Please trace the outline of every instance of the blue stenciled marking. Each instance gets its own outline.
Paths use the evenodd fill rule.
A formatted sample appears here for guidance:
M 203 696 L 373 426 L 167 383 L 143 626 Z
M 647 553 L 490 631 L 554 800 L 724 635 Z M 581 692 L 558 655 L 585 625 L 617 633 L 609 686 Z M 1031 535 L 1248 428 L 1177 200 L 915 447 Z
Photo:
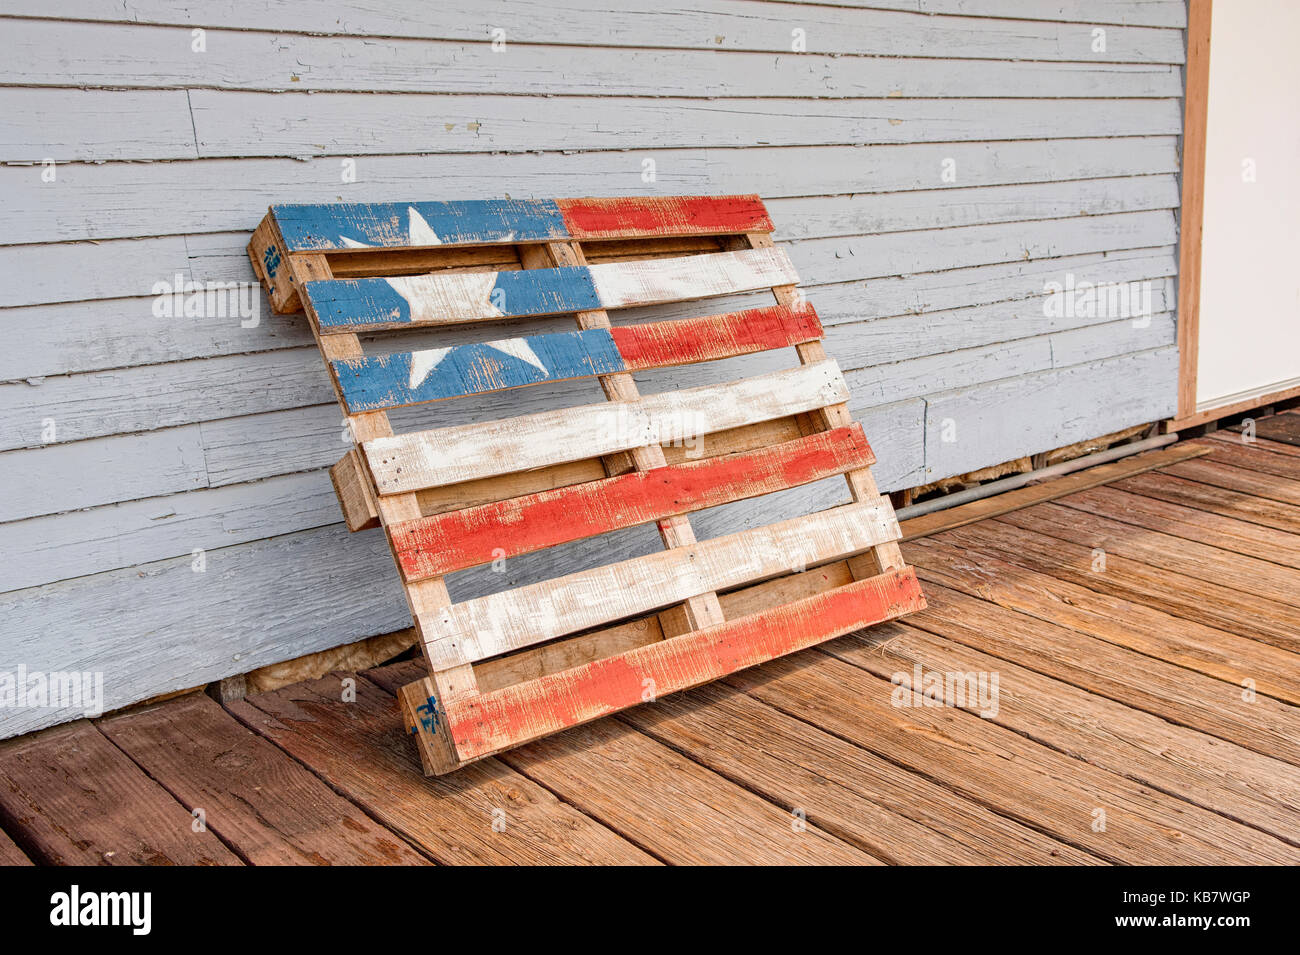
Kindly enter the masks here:
M 268 279 L 274 279 L 281 261 L 281 256 L 279 250 L 274 246 L 268 246 L 264 253 L 264 265 Z
M 438 714 L 436 697 L 429 696 L 424 704 L 417 706 L 415 712 L 422 728 L 427 732 L 434 733 L 440 724 L 440 718 Z M 413 726 L 410 733 L 415 734 L 417 731 Z
M 353 203 L 311 205 L 300 204 L 278 205 L 271 208 L 288 251 L 313 251 L 348 248 L 345 238 L 365 245 L 387 247 L 470 244 L 510 241 L 534 241 L 564 238 L 568 232 L 562 215 L 554 200 L 487 199 L 449 202 Z M 424 224 L 412 230 L 410 210 L 414 209 Z M 436 236 L 436 242 L 424 231 L 425 226 Z
M 379 409 L 505 389 L 546 382 L 626 371 L 626 365 L 607 328 L 535 336 L 504 342 L 475 343 L 454 347 L 443 353 L 404 353 L 334 361 L 336 373 L 350 412 Z

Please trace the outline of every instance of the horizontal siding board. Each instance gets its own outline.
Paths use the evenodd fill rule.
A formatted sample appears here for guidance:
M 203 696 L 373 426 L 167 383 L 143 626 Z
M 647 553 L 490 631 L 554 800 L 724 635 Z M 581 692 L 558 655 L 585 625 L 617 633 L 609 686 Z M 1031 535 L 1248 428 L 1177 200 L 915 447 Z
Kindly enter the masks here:
M 1106 52 L 1094 55 L 1089 23 L 1012 21 L 974 16 L 930 16 L 916 11 L 726 0 L 705 0 L 658 6 L 651 18 L 641 9 L 612 5 L 606 0 L 568 0 L 563 4 L 520 5 L 509 0 L 483 0 L 468 6 L 433 6 L 414 0 L 351 8 L 343 18 L 332 5 L 308 7 L 285 0 L 132 0 L 127 11 L 111 0 L 64 0 L 59 9 L 61 18 L 214 27 L 236 24 L 253 29 L 335 35 L 490 41 L 494 30 L 504 30 L 507 42 L 585 46 L 650 47 L 789 52 L 793 26 L 806 30 L 809 52 L 885 56 L 929 55 L 933 57 L 1181 63 L 1185 57 L 1181 30 L 1116 26 L 1109 31 Z M 8 13 L 40 17 L 47 11 L 37 0 L 8 0 L 4 8 Z M 910 2 L 877 2 L 876 7 L 913 7 Z
M 11 521 L 36 516 L 200 488 L 207 484 L 205 458 L 199 427 L 191 426 L 143 434 L 127 435 L 0 453 L 0 480 L 6 491 L 0 498 L 0 521 Z
M 247 230 L 273 202 L 309 202 L 329 198 L 358 202 L 380 201 L 411 192 L 411 183 L 419 183 L 418 198 L 432 200 L 501 195 L 507 181 L 513 196 L 759 193 L 768 199 L 779 237 L 790 237 L 807 204 L 783 198 L 925 190 L 966 190 L 976 187 L 1038 183 L 1065 190 L 1070 180 L 1168 175 L 1178 171 L 1176 139 L 1169 135 L 1136 138 L 851 146 L 752 147 L 741 150 L 655 149 L 656 181 L 646 184 L 640 177 L 642 154 L 617 152 L 369 157 L 357 167 L 357 182 L 342 183 L 339 159 L 210 159 L 179 163 L 64 164 L 57 167 L 57 189 L 42 180 L 42 167 L 0 165 L 0 193 L 6 197 L 7 226 L 1 244 L 156 236 L 163 223 L 182 223 L 190 234 Z M 916 207 L 924 198 L 897 197 L 884 202 Z M 1012 193 L 1004 198 L 1020 204 L 1036 192 Z M 942 179 L 947 159 L 957 178 L 950 185 Z M 1167 195 L 1166 185 L 1150 183 L 1153 195 Z M 975 198 L 968 193 L 953 203 L 959 207 Z M 891 214 L 876 212 L 878 219 L 891 222 Z M 1052 192 L 1050 202 L 1069 194 Z
M 958 391 L 928 396 L 926 418 L 926 469 L 930 479 L 967 472 L 994 463 L 1061 446 L 1170 416 L 1176 408 L 1177 348 L 1167 347 L 1108 360 L 1045 372 L 1014 380 L 980 385 Z
M 712 146 L 743 147 L 754 144 L 756 127 L 762 126 L 761 145 L 856 144 L 1175 134 L 1182 123 L 1177 100 L 924 100 L 716 100 L 608 98 L 594 114 L 586 98 L 552 97 L 538 99 L 478 96 L 262 93 L 195 89 L 189 93 L 199 154 L 203 157 L 357 155 L 414 151 L 435 153 Z M 14 109 L 40 109 L 39 97 L 64 91 L 11 90 L 0 93 L 0 107 L 8 97 Z
M 0 524 L 0 550 L 8 559 L 0 565 L 0 593 L 183 555 L 198 549 L 205 551 L 339 523 L 339 507 L 326 471 L 279 476 L 258 484 L 197 491 Z
M 16 162 L 186 159 L 198 157 L 187 94 L 184 90 L 148 91 L 114 91 L 71 89 L 44 89 L 9 87 L 0 90 L 0 161 Z
M 831 98 L 1022 97 L 1028 88 L 1038 97 L 1176 97 L 1182 94 L 1179 70 L 1172 65 L 953 59 L 938 71 L 928 59 L 649 49 L 584 49 L 581 70 L 567 70 L 570 54 L 565 47 L 511 44 L 505 56 L 486 43 L 328 37 L 227 30 L 207 30 L 205 54 L 193 53 L 191 29 L 43 20 L 13 20 L 6 23 L 8 57 L 0 64 L 0 84 L 36 86 L 166 88 L 201 87 L 258 91 L 340 91 L 534 95 Z M 125 60 L 119 51 L 130 48 L 133 55 Z

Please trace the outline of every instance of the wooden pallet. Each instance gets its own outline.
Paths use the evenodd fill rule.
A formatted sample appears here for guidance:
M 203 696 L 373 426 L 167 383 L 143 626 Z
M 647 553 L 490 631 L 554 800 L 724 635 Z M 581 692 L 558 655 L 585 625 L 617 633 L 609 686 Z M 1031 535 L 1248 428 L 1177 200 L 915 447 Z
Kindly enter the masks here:
M 331 472 L 350 529 L 383 526 L 398 566 L 430 673 L 401 692 L 404 715 L 428 774 L 440 774 L 498 751 L 924 607 L 917 579 L 899 555 L 897 519 L 869 473 L 873 452 L 846 409 L 847 388 L 836 364 L 825 355 L 819 318 L 798 292 L 796 270 L 771 238 L 772 223 L 757 196 L 636 199 L 518 200 L 274 206 L 257 229 L 248 252 L 277 312 L 306 311 L 356 445 Z M 453 604 L 443 578 L 456 571 L 636 525 L 656 523 L 666 550 Z M 607 402 L 483 422 L 396 434 L 388 413 L 395 408 L 575 378 L 596 378 Z M 853 503 L 704 541 L 696 541 L 689 513 L 806 484 L 843 474 Z M 793 347 L 798 366 L 756 377 L 642 396 L 631 373 Z M 674 320 L 614 325 L 611 310 L 771 289 L 776 305 Z M 514 339 L 462 333 L 459 343 L 411 348 L 412 329 L 552 316 L 556 330 Z M 847 559 L 852 579 L 814 569 Z M 383 343 L 401 329 L 400 352 Z

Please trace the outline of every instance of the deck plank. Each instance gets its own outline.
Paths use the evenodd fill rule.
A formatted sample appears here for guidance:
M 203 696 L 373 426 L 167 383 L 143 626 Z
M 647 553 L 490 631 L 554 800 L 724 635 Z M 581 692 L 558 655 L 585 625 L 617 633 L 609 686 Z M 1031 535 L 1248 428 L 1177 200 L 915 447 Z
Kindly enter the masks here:
M 941 585 L 921 572 L 929 606 L 908 619 L 912 625 L 1099 695 L 1269 756 L 1300 766 L 1300 714 L 1295 707 L 1259 695 L 1248 701 L 1241 688 L 998 605 Z
M 483 760 L 446 777 L 425 778 L 414 746 L 404 730 L 396 699 L 363 677 L 355 677 L 356 701 L 343 703 L 345 674 L 331 676 L 227 704 L 227 709 L 248 727 L 267 737 L 385 825 L 425 851 L 441 864 L 500 864 L 591 863 L 646 864 L 655 860 L 619 836 L 555 798 L 552 794 L 496 760 Z M 505 831 L 493 830 L 494 811 L 506 813 Z
M 1058 503 L 1185 539 L 1195 541 L 1300 570 L 1300 536 L 1248 522 L 1110 487 L 1101 487 L 1060 498 Z
M 618 718 L 778 805 L 802 809 L 812 823 L 882 859 L 897 864 L 1100 864 L 1096 857 L 994 813 L 870 752 L 800 721 L 732 688 L 714 684 L 661 698 L 653 705 L 624 711 Z
M 893 703 L 895 687 L 889 682 L 814 650 L 726 678 L 727 682 L 779 708 L 953 788 L 958 793 L 1118 864 L 1203 864 L 1242 861 L 1294 863 L 1295 848 L 1245 826 L 1233 826 L 1218 815 L 1054 751 L 973 714 L 950 707 L 900 706 Z M 1104 831 L 1096 830 L 1097 810 L 1104 810 Z
M 1297 847 L 1296 858 L 1300 860 L 1300 769 L 1195 731 L 1171 725 L 1162 720 L 896 621 L 864 634 L 847 637 L 823 645 L 820 650 L 885 679 L 918 666 L 931 673 L 997 673 L 998 679 L 997 704 L 988 719 L 1049 747 L 1263 831 Z
M 32 862 L 28 857 L 3 830 L 0 830 L 0 867 L 32 866 Z
M 1091 547 L 1100 547 L 1110 555 L 1133 559 L 1154 567 L 1235 589 L 1244 596 L 1251 594 L 1300 609 L 1300 571 L 1265 561 L 1065 506 L 1052 502 L 1012 512 L 1001 517 L 1006 523 Z
M 1300 533 L 1300 506 L 1285 503 L 1159 472 L 1152 472 L 1116 482 L 1111 486 L 1117 489 L 1276 529 L 1295 535 Z
M 1260 440 L 1244 444 L 1239 437 L 1218 433 L 1204 443 L 1214 449 L 1206 459 L 1293 480 L 1300 478 L 1300 449 L 1283 443 Z
M 499 755 L 501 761 L 671 864 L 880 864 L 877 859 L 810 825 L 796 833 L 790 809 L 772 804 L 618 721 L 608 719 L 584 725 Z M 393 691 L 424 674 L 423 662 L 409 661 L 370 671 L 378 683 Z
M 1162 468 L 1159 472 L 1221 488 L 1293 505 L 1300 506 L 1300 480 L 1265 474 L 1245 468 L 1224 464 L 1218 461 L 1193 459 Z
M 1158 568 L 1105 551 L 1097 556 L 1096 549 L 1025 529 L 1010 520 L 994 520 L 967 528 L 970 537 L 1010 562 L 1086 588 L 1140 604 L 1186 620 L 1198 621 L 1237 636 L 1257 640 L 1292 653 L 1300 653 L 1300 609 L 1205 580 Z
M 1099 638 L 1239 686 L 1248 679 L 1263 693 L 1285 702 L 1300 703 L 1300 657 L 1280 649 L 1074 584 L 1003 559 L 997 550 L 985 545 L 979 534 L 963 528 L 911 543 L 908 559 L 940 581 L 984 599 Z
M 192 694 L 180 699 L 110 717 L 97 724 L 103 733 L 191 811 L 202 808 L 207 826 L 252 864 L 423 865 L 429 862 L 399 837 L 378 824 L 270 742 L 246 728 L 205 694 Z
M 194 831 L 192 815 L 87 721 L 81 720 L 0 744 L 0 814 L 10 832 L 22 830 L 24 841 L 43 863 L 66 865 L 241 865 L 241 861 L 209 831 Z

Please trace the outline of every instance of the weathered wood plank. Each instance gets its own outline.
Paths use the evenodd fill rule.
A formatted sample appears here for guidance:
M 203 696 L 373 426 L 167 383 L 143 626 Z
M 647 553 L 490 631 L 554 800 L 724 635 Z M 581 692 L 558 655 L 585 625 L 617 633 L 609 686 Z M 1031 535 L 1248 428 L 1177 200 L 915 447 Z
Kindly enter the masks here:
M 338 360 L 331 363 L 349 411 L 353 413 L 550 382 L 709 361 L 783 347 L 821 338 L 821 326 L 811 305 L 795 309 L 780 307 L 747 310 L 706 317 L 612 328 L 596 328 Z
M 891 625 L 824 645 L 823 651 L 887 680 L 903 673 L 907 686 L 920 688 L 915 676 L 997 673 L 996 708 L 982 710 L 978 702 L 967 697 L 964 708 L 1049 747 L 1234 820 L 1224 828 L 1237 833 L 1236 823 L 1246 823 L 1294 846 L 1300 846 L 1300 769 L 1124 706 L 1087 693 L 1008 662 L 938 638 L 898 621 Z
M 1244 826 L 1232 827 L 1220 816 L 1059 753 L 961 709 L 926 707 L 918 695 L 904 696 L 911 706 L 894 703 L 904 691 L 858 668 L 819 653 L 775 661 L 760 671 L 745 671 L 727 678 L 727 682 L 774 706 L 952 788 L 961 795 L 1112 862 L 1146 864 L 1161 862 L 1228 862 L 1267 858 L 1278 863 L 1292 859 L 1295 848 Z M 1105 811 L 1105 830 L 1094 827 L 1097 808 Z M 1232 829 L 1233 839 L 1223 839 L 1224 827 Z
M 812 824 L 892 864 L 1052 864 L 1099 864 L 1097 858 L 996 814 L 886 760 L 743 694 L 717 684 L 710 684 L 625 711 L 619 719 L 776 804 L 801 811 Z
M 968 527 L 969 538 L 1008 562 L 1093 590 L 1189 620 L 1205 623 L 1219 630 L 1260 641 L 1294 653 L 1300 653 L 1300 611 L 1286 604 L 1264 598 L 1253 591 L 1245 594 L 1232 588 L 1158 568 L 1090 547 L 1021 529 L 1014 521 L 992 520 Z
M 1300 506 L 1300 480 L 1265 474 L 1247 469 L 1223 464 L 1216 460 L 1202 460 L 1185 462 L 1163 468 L 1162 473 L 1257 497 L 1293 505 Z
M 1299 575 L 1292 571 L 1288 601 L 1266 597 L 1267 582 L 1259 582 L 1239 564 L 1241 557 L 1212 549 L 1210 560 L 1182 558 L 1181 569 L 1198 571 L 1195 577 L 1168 567 L 1168 557 L 1158 564 L 1125 556 L 1125 541 L 1140 538 L 1145 544 L 1132 549 L 1142 555 L 1165 549 L 1162 543 L 1149 540 L 1153 535 L 1126 525 L 1116 525 L 1119 532 L 1086 530 L 1074 516 L 1082 512 L 1062 508 L 1048 514 L 1034 508 L 1008 513 L 995 523 L 1029 532 L 1023 537 L 1014 534 L 1016 545 L 994 540 L 1003 556 L 1021 546 L 1020 559 L 1009 558 L 1060 578 L 1116 596 L 1300 654 Z M 1164 538 L 1175 544 L 1171 552 L 1176 563 L 1183 544 L 1174 538 Z M 1097 518 L 1087 524 L 1089 528 L 1106 527 L 1105 519 Z M 1063 518 L 1070 521 L 1074 528 L 1054 527 Z M 1231 580 L 1249 579 L 1249 584 L 1231 584 Z
M 857 553 L 898 538 L 897 524 L 886 502 L 853 504 L 587 570 L 434 610 L 419 617 L 429 662 L 440 669 L 484 659 L 598 625 L 674 604 L 704 593 L 715 592 Z
M 775 249 L 707 254 L 676 259 L 629 261 L 584 266 L 492 272 L 469 272 L 306 282 L 303 287 L 324 333 L 333 333 L 416 325 L 436 325 L 637 306 L 696 299 L 796 282 L 798 276 L 784 251 Z
M 317 773 L 351 801 L 365 807 L 367 813 L 444 864 L 525 864 L 570 863 L 652 864 L 654 860 L 632 844 L 496 760 L 481 761 L 449 777 L 426 779 L 399 719 L 396 701 L 365 678 L 334 675 L 226 705 L 232 714 Z M 344 702 L 344 679 L 354 679 L 355 702 Z M 506 823 L 499 831 L 493 824 L 497 817 Z
M 399 564 L 407 580 L 442 574 L 622 528 L 801 485 L 872 464 L 874 457 L 858 425 L 757 450 L 632 473 L 396 524 L 389 529 Z
M 464 425 L 367 441 L 362 447 L 381 495 L 458 483 L 495 475 L 599 456 L 655 444 L 691 444 L 696 436 L 799 413 L 846 400 L 848 393 L 837 365 L 829 361 L 733 382 L 649 395 L 635 402 L 617 402 L 555 410 L 479 424 Z
M 730 234 L 772 230 L 772 224 L 758 196 L 707 196 L 541 199 L 503 199 L 369 203 L 334 203 L 326 205 L 272 205 L 271 212 L 288 252 L 319 251 L 381 246 L 385 248 L 472 244 Z
M 190 90 L 190 102 L 200 157 L 356 155 L 389 154 L 415 151 L 468 152 L 604 148 L 743 147 L 752 144 L 754 123 L 765 122 L 765 139 L 770 145 L 878 144 L 1177 134 L 1182 118 L 1175 99 L 1094 100 L 1027 100 L 884 99 L 873 102 L 868 116 L 855 100 L 821 100 L 814 111 L 799 99 L 681 99 L 603 98 L 603 108 L 593 114 L 588 97 L 525 97 L 472 95 L 319 93 L 310 96 L 200 89 Z M 0 106 L 17 110 L 40 107 L 24 90 L 14 90 L 0 96 Z M 30 158 L 37 146 L 24 144 L 12 158 Z
M 1061 498 L 1060 503 L 1068 507 L 1086 510 L 1115 520 L 1267 561 L 1292 569 L 1300 569 L 1300 540 L 1292 533 L 1160 500 L 1145 494 L 1137 494 L 1105 486 Z
M 1300 571 L 1259 559 L 1119 521 L 1080 508 L 1051 503 L 1011 511 L 1000 518 L 1009 524 L 1094 548 L 1100 548 L 1107 554 L 1141 562 L 1146 565 L 1233 591 L 1243 600 L 1253 599 L 1251 595 L 1292 608 L 1300 608 Z M 909 522 L 902 522 L 906 539 Z
M 911 542 L 908 555 L 933 578 L 966 592 L 1050 622 L 1069 626 L 1096 637 L 1217 678 L 1239 688 L 1258 685 L 1258 692 L 1292 704 L 1300 702 L 1300 656 L 1119 598 L 1112 597 L 1003 560 L 991 549 L 984 547 L 968 527 Z
M 163 88 L 206 86 L 228 89 L 448 93 L 495 93 L 517 95 L 851 97 L 1016 97 L 1031 88 L 1038 97 L 1175 97 L 1181 94 L 1177 68 L 1162 64 L 1020 62 L 1007 60 L 949 60 L 940 71 L 927 59 L 716 51 L 586 47 L 577 56 L 582 69 L 557 69 L 555 48 L 512 42 L 507 58 L 485 42 L 365 40 L 277 32 L 276 44 L 244 30 L 209 28 L 210 41 L 202 58 L 193 54 L 189 27 L 141 29 L 132 24 L 100 24 L 36 20 L 8 20 L 10 57 L 0 66 L 0 81 L 12 85 Z M 126 63 L 110 51 L 129 47 L 135 53 Z M 362 45 L 372 57 L 356 55 Z
M 920 566 L 917 570 L 927 593 L 927 608 L 907 618 L 909 624 L 1130 707 L 1236 744 L 1260 754 L 1300 766 L 1300 713 L 1292 706 L 1258 695 L 1248 698 L 1242 689 L 1199 673 L 969 595 L 944 585 L 939 576 Z M 910 557 L 910 544 L 903 547 Z
M 429 861 L 392 832 L 384 828 L 271 743 L 241 725 L 205 694 L 197 693 L 172 701 L 110 717 L 97 724 L 102 732 L 191 812 L 201 811 L 206 825 L 252 865 L 426 865 Z
M 911 570 L 856 581 L 840 588 L 711 627 L 639 647 L 620 655 L 471 698 L 444 703 L 449 730 L 461 759 L 473 759 L 586 722 L 644 701 L 648 686 L 653 697 L 673 693 L 922 607 L 925 603 Z
M 140 91 L 9 87 L 0 92 L 0 111 L 8 118 L 0 148 L 0 158 L 7 162 L 150 160 L 192 159 L 198 157 L 186 90 Z
M 1154 20 L 1134 7 L 1105 4 L 1103 21 L 1117 26 L 1108 32 L 1107 51 L 1093 52 L 1091 31 L 1079 25 L 1093 23 L 1075 2 L 1019 8 L 1032 22 L 952 16 L 918 15 L 912 0 L 874 0 L 871 10 L 815 5 L 799 8 L 797 18 L 812 39 L 812 52 L 889 56 L 923 53 L 930 57 L 1056 60 L 1086 60 L 1182 63 L 1181 31 L 1147 27 Z M 577 0 L 557 8 L 522 9 L 507 0 L 487 0 L 470 9 L 438 11 L 436 16 L 416 0 L 406 0 L 357 13 L 346 22 L 346 36 L 491 41 L 493 24 L 505 30 L 510 42 L 572 46 L 658 47 L 719 50 L 760 50 L 788 53 L 790 12 L 778 4 L 706 0 L 662 9 L 665 16 L 651 20 L 600 0 Z M 343 35 L 337 15 L 328 9 L 305 12 L 286 0 L 251 4 L 240 2 L 228 7 L 221 23 L 238 23 L 246 29 Z M 131 10 L 131 22 L 191 26 L 193 14 L 161 0 L 138 0 Z M 61 12 L 65 18 L 120 22 L 121 10 L 96 0 L 72 0 Z M 29 0 L 13 0 L 11 11 L 30 16 L 44 16 L 47 9 Z M 1155 24 L 1174 25 L 1163 15 Z
M 32 862 L 4 831 L 0 829 L 0 866 L 6 867 L 32 866 Z
M 1130 477 L 1114 483 L 1116 489 L 1222 516 L 1300 535 L 1300 506 L 1236 491 L 1159 472 Z
M 93 725 L 84 720 L 0 745 L 0 766 L 7 782 L 0 790 L 0 806 L 11 826 L 22 830 L 24 841 L 45 865 L 239 865 L 243 863 L 209 831 L 193 827 L 196 821 L 187 810 L 104 737 Z

